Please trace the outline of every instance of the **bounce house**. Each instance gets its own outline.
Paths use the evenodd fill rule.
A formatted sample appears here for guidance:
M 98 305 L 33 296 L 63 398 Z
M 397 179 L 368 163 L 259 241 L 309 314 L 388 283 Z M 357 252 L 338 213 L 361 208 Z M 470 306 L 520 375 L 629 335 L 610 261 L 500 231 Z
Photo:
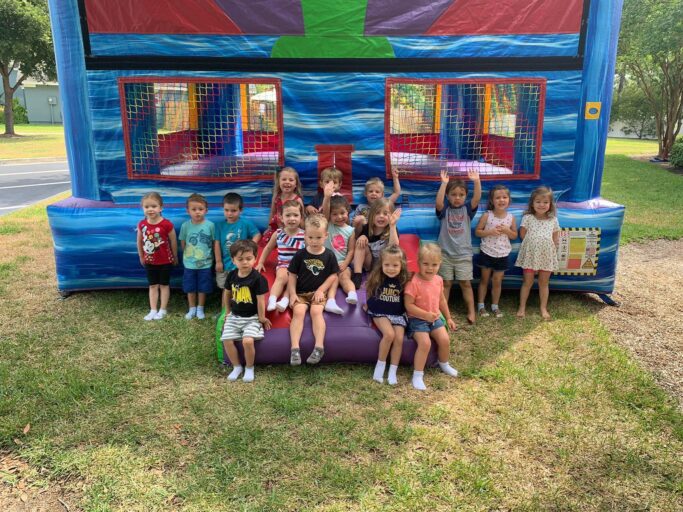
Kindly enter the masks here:
M 222 221 L 221 198 L 228 190 L 242 194 L 246 206 L 243 214 L 265 229 L 275 171 L 285 164 L 297 169 L 307 196 L 316 194 L 319 170 L 334 164 L 344 175 L 344 193 L 355 203 L 362 198 L 364 181 L 377 175 L 389 181 L 392 166 L 401 171 L 403 213 L 398 227 L 411 258 L 420 240 L 436 240 L 438 231 L 434 201 L 442 169 L 457 177 L 477 168 L 484 191 L 500 182 L 512 189 L 512 212 L 519 220 L 531 190 L 542 184 L 554 189 L 561 227 L 560 270 L 551 276 L 551 289 L 609 294 L 613 291 L 623 207 L 600 198 L 600 192 L 622 0 L 278 0 L 133 0 L 49 0 L 61 90 L 67 150 L 74 196 L 47 207 L 55 248 L 58 288 L 63 294 L 78 290 L 148 286 L 136 252 L 134 229 L 142 215 L 139 204 L 142 194 L 155 189 L 165 198 L 164 215 L 178 227 L 187 217 L 183 203 L 190 193 L 201 193 L 210 201 L 209 220 Z M 377 336 L 360 308 L 329 324 L 330 332 L 359 339 Z M 287 316 L 281 316 L 268 336 L 286 338 Z M 521 269 L 507 271 L 504 287 L 520 287 Z M 348 358 L 329 347 L 331 361 Z

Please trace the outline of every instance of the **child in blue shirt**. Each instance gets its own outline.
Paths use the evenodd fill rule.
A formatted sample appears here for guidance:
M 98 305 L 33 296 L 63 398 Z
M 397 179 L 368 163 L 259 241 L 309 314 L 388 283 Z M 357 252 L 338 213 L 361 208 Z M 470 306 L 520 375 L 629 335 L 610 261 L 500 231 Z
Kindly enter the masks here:
M 188 295 L 189 311 L 184 317 L 189 320 L 195 317 L 205 319 L 204 307 L 207 294 L 213 291 L 212 274 L 214 238 L 215 231 L 213 222 L 205 219 L 208 208 L 208 204 L 205 198 L 199 194 L 191 194 L 187 200 L 187 211 L 191 219 L 182 224 L 179 236 L 183 253 L 183 263 L 184 267 L 183 280 L 183 291 Z
M 225 285 L 227 274 L 236 268 L 231 257 L 230 248 L 235 241 L 250 239 L 258 243 L 262 235 L 251 220 L 240 218 L 244 206 L 242 197 L 238 193 L 230 192 L 223 197 L 223 208 L 225 221 L 219 222 L 215 227 L 215 236 L 214 247 L 216 278 L 216 284 L 222 291 L 222 308 L 226 306 Z

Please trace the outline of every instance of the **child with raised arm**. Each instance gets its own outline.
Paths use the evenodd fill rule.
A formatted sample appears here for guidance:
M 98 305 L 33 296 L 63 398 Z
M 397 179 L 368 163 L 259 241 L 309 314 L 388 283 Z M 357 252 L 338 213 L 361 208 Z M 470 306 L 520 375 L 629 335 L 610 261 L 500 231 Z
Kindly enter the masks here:
M 138 255 L 141 263 L 146 269 L 149 286 L 149 297 L 150 311 L 143 319 L 147 321 L 163 319 L 167 314 L 167 306 L 170 295 L 170 276 L 172 268 L 178 262 L 177 249 L 177 238 L 173 224 L 168 220 L 162 217 L 163 201 L 160 195 L 156 192 L 150 192 L 143 196 L 141 203 L 145 218 L 139 222 L 136 232 Z
M 450 330 L 454 330 L 456 326 L 450 315 L 448 304 L 443 293 L 444 289 L 443 279 L 437 274 L 442 261 L 442 255 L 440 247 L 433 243 L 426 243 L 419 248 L 418 255 L 418 271 L 406 286 L 404 293 L 405 306 L 409 319 L 408 331 L 417 344 L 417 348 L 414 359 L 414 368 L 412 384 L 415 389 L 422 390 L 427 390 L 423 380 L 424 369 L 431 346 L 431 338 L 435 341 L 437 345 L 439 367 L 443 372 L 452 377 L 456 377 L 459 373 L 448 363 L 450 352 L 450 337 L 441 318 L 442 313 Z
M 235 342 L 241 339 L 243 347 L 246 366 L 243 381 L 252 382 L 254 378 L 255 342 L 264 337 L 264 329 L 268 330 L 271 326 L 271 321 L 265 317 L 265 295 L 268 291 L 268 284 L 265 278 L 253 268 L 258 250 L 256 243 L 252 240 L 237 240 L 230 248 L 231 257 L 236 268 L 228 273 L 225 283 L 225 293 L 227 298 L 225 319 L 221 339 L 223 343 L 224 350 L 233 366 L 233 371 L 226 377 L 230 381 L 236 381 L 243 370 Z
M 397 223 L 401 214 L 401 209 L 395 209 L 393 203 L 389 200 L 382 197 L 373 202 L 368 215 L 368 223 L 356 228 L 356 244 L 353 259 L 353 271 L 352 280 L 356 288 L 360 288 L 363 268 L 367 271 L 371 269 L 374 263 L 379 257 L 381 250 L 390 244 L 399 244 L 399 237 L 397 229 Z
M 205 319 L 204 307 L 207 294 L 212 292 L 213 288 L 212 278 L 213 254 L 215 231 L 213 222 L 205 219 L 208 208 L 208 204 L 205 198 L 199 194 L 191 194 L 187 200 L 187 209 L 190 219 L 182 224 L 179 237 L 183 251 L 183 263 L 184 267 L 183 280 L 183 289 L 188 298 L 189 309 L 185 317 L 188 321 L 194 317 Z
M 297 252 L 289 266 L 289 276 L 290 306 L 293 311 L 290 326 L 290 337 L 291 343 L 290 364 L 294 366 L 301 364 L 300 341 L 303 330 L 306 311 L 310 309 L 312 327 L 315 343 L 315 347 L 307 360 L 308 364 L 318 364 L 324 355 L 324 342 L 326 327 L 323 315 L 323 311 L 327 298 L 327 294 L 333 282 L 338 279 L 337 274 L 339 270 L 336 258 L 332 252 L 324 246 L 327 235 L 328 221 L 320 214 L 313 214 L 305 219 L 305 248 Z
M 373 375 L 373 379 L 382 384 L 387 358 L 390 354 L 390 364 L 387 381 L 391 385 L 397 385 L 397 371 L 401 356 L 405 329 L 407 325 L 404 302 L 404 290 L 409 278 L 409 274 L 405 255 L 398 245 L 390 245 L 381 251 L 379 260 L 368 277 L 367 286 L 367 297 L 366 312 L 382 335 L 379 345 L 378 358 Z
M 448 171 L 441 171 L 441 184 L 436 197 L 436 214 L 441 223 L 438 242 L 443 252 L 443 260 L 439 272 L 444 281 L 444 294 L 448 302 L 453 281 L 458 281 L 467 310 L 467 319 L 469 323 L 474 323 L 476 319 L 474 299 L 471 283 L 473 276 L 473 252 L 471 236 L 471 222 L 475 215 L 481 198 L 481 184 L 479 175 L 476 170 L 468 170 L 468 177 L 474 184 L 472 198 L 467 201 L 467 182 L 461 179 L 449 179 Z
M 305 209 L 307 216 L 316 213 L 321 213 L 327 218 L 329 218 L 329 212 L 323 211 L 323 204 L 326 188 L 331 188 L 332 196 L 342 195 L 339 192 L 341 188 L 343 176 L 342 172 L 338 169 L 334 167 L 329 167 L 321 170 L 319 183 L 320 189 Z
M 301 202 L 294 200 L 289 200 L 284 203 L 280 214 L 284 224 L 282 228 L 278 228 L 270 239 L 262 252 L 256 267 L 259 272 L 264 270 L 266 261 L 273 249 L 277 248 L 278 256 L 275 280 L 271 289 L 267 305 L 267 311 L 277 310 L 283 312 L 287 309 L 290 299 L 290 293 L 287 289 L 288 283 L 288 266 L 295 254 L 305 246 L 304 231 L 300 226 L 303 216 L 303 208 Z M 282 299 L 277 300 L 282 293 Z
M 279 228 L 283 227 L 283 220 L 281 216 L 282 207 L 284 203 L 290 200 L 294 200 L 301 203 L 303 210 L 303 204 L 300 178 L 296 170 L 291 167 L 284 167 L 275 174 L 273 192 L 269 217 L 269 224 L 263 235 L 262 243 L 267 243 L 275 231 Z
M 541 315 L 545 319 L 551 319 L 547 307 L 549 292 L 549 281 L 551 273 L 558 269 L 557 247 L 559 243 L 559 234 L 560 228 L 556 213 L 556 209 L 552 191 L 549 187 L 542 186 L 535 189 L 530 196 L 528 206 L 522 217 L 519 233 L 522 240 L 515 265 L 523 269 L 523 281 L 520 291 L 520 301 L 517 317 L 524 317 L 526 312 L 526 303 L 537 272 L 538 282 Z
M 356 288 L 351 279 L 350 265 L 353 259 L 355 244 L 355 231 L 348 223 L 350 206 L 346 198 L 340 195 L 330 197 L 326 195 L 322 207 L 328 211 L 328 237 L 325 242 L 325 247 L 333 251 L 339 266 L 338 283 L 333 283 L 329 290 L 328 299 L 325 306 L 325 311 L 337 314 L 343 314 L 343 310 L 338 305 L 335 300 L 338 284 L 347 295 L 346 302 L 353 305 L 357 304 L 358 300 Z M 326 191 L 330 191 L 329 187 Z
M 226 308 L 225 283 L 228 273 L 236 269 L 230 252 L 230 246 L 238 240 L 250 239 L 257 243 L 262 236 L 254 223 L 247 219 L 241 218 L 243 207 L 243 199 L 238 193 L 230 192 L 223 197 L 223 209 L 225 220 L 216 224 L 214 248 L 215 258 L 216 282 L 218 288 L 222 290 L 222 307 Z
M 357 229 L 368 222 L 369 210 L 376 200 L 384 197 L 385 188 L 384 183 L 379 177 L 373 177 L 368 180 L 365 185 L 365 196 L 366 202 L 358 204 L 352 215 L 353 227 Z M 399 177 L 399 170 L 392 167 L 393 192 L 388 198 L 393 207 L 401 194 L 401 187 Z
M 517 239 L 517 230 L 515 218 L 507 211 L 510 201 L 510 191 L 506 186 L 498 184 L 489 191 L 487 210 L 480 219 L 475 231 L 475 235 L 481 238 L 480 245 L 479 264 L 481 271 L 481 277 L 478 292 L 477 314 L 483 317 L 489 316 L 484 303 L 487 294 L 489 281 L 492 281 L 491 300 L 491 313 L 497 318 L 501 318 L 503 314 L 498 304 L 500 298 L 503 278 L 505 272 L 509 266 L 508 257 L 511 251 L 511 240 Z

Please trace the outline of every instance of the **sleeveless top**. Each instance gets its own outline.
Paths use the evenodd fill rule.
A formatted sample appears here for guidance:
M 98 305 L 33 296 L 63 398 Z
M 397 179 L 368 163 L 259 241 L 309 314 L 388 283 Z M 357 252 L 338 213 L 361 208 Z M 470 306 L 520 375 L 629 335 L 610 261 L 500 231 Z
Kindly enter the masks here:
M 498 258 L 508 256 L 511 251 L 511 243 L 509 237 L 504 234 L 493 236 L 486 236 L 481 238 L 480 247 L 480 251 L 491 257 Z M 500 225 L 507 227 L 511 227 L 513 216 L 508 212 L 504 218 L 497 218 L 492 211 L 489 210 L 485 227 L 485 231 L 493 229 Z
M 277 268 L 287 267 L 296 253 L 305 246 L 304 234 L 304 230 L 300 228 L 297 233 L 293 236 L 288 235 L 284 229 L 278 229 L 275 234 L 277 243 L 278 257 Z

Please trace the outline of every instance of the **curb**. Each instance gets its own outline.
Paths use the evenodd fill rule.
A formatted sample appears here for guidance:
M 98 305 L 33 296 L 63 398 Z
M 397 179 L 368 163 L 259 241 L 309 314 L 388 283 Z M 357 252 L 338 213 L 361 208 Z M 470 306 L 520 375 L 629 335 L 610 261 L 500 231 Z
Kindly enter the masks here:
M 19 164 L 40 163 L 67 163 L 66 157 L 62 158 L 48 157 L 43 157 L 39 158 L 34 158 L 12 159 L 0 159 L 0 166 L 5 165 Z

